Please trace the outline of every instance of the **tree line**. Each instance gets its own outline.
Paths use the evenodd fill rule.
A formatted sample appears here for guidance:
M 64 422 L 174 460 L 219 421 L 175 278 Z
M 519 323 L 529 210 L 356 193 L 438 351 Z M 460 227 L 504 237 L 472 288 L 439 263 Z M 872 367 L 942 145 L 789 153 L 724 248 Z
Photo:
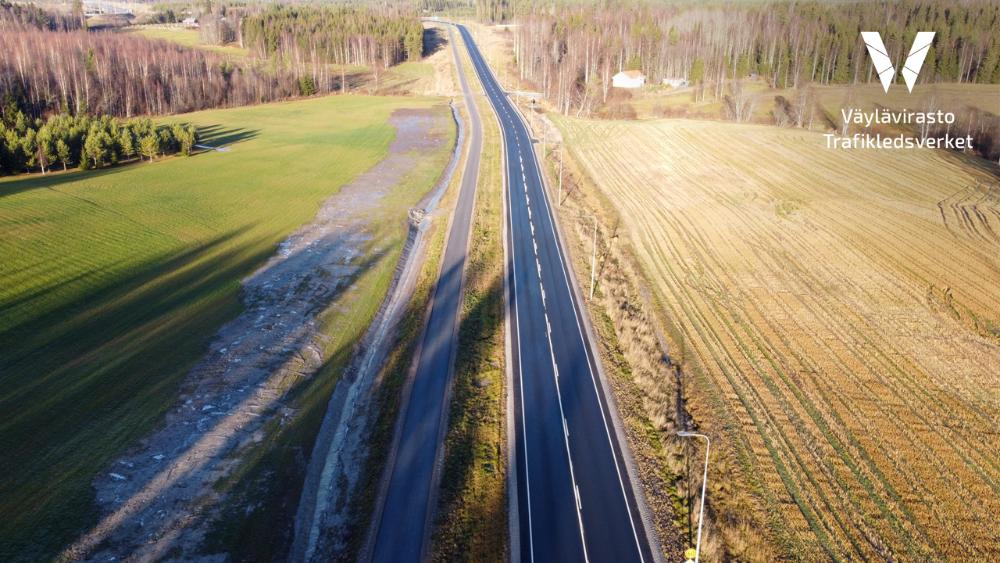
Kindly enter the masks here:
M 653 83 L 665 78 L 685 78 L 721 98 L 727 83 L 757 75 L 774 87 L 795 88 L 811 83 L 858 83 L 878 80 L 859 35 L 861 30 L 879 30 L 891 57 L 900 69 L 917 31 L 937 31 L 920 76 L 922 81 L 1000 83 L 1000 36 L 994 31 L 1000 27 L 1000 4 L 986 0 L 969 0 L 958 4 L 941 0 L 904 0 L 890 3 L 859 3 L 785 2 L 739 5 L 666 5 L 643 2 L 629 3 L 522 3 L 517 6 L 514 44 L 520 78 L 533 82 L 564 113 L 573 108 L 587 110 L 607 100 L 613 74 L 623 70 L 641 70 Z M 486 3 L 492 9 L 506 10 L 506 1 Z
M 378 7 L 277 5 L 264 8 L 255 8 L 242 19 L 240 26 L 242 44 L 261 58 L 276 59 L 296 69 L 300 75 L 308 74 L 319 89 L 331 82 L 326 63 L 371 67 L 377 80 L 379 71 L 406 60 L 419 60 L 423 51 L 423 27 L 415 10 L 400 4 L 390 4 Z
M 244 17 L 241 26 L 243 45 L 255 51 L 262 57 L 278 56 L 292 61 L 311 61 L 340 64 L 369 66 L 374 65 L 390 66 L 408 60 L 419 60 L 423 50 L 423 28 L 415 10 L 392 4 L 379 7 L 363 8 L 348 6 L 291 6 L 273 5 Z
M 294 76 L 287 72 L 264 68 L 262 64 L 234 63 L 216 54 L 128 34 L 108 33 L 89 33 L 84 31 L 54 32 L 23 28 L 0 33 L 0 98 L 13 98 L 26 113 L 36 116 L 52 111 L 79 114 L 107 114 L 124 117 L 146 114 L 162 114 L 186 112 L 213 107 L 243 105 L 271 101 L 299 94 L 298 84 Z
M 72 13 L 68 14 L 47 11 L 33 4 L 14 4 L 6 0 L 0 0 L 0 31 L 6 31 L 13 28 L 33 28 L 41 30 L 58 31 L 69 31 L 83 28 L 82 3 L 78 0 L 74 1 Z
M 160 156 L 177 153 L 190 155 L 198 141 L 197 130 L 191 124 L 155 125 L 150 118 L 121 119 L 108 116 L 94 118 L 84 115 L 54 114 L 46 120 L 38 119 L 33 120 L 8 103 L 0 120 L 0 176 L 35 171 L 46 173 L 56 166 L 66 170 L 72 166 L 84 169 L 92 169 L 136 159 L 154 159 Z
M 50 112 L 105 114 L 124 117 L 147 114 L 165 114 L 268 102 L 293 96 L 331 91 L 346 82 L 343 65 L 366 65 L 372 67 L 377 81 L 380 70 L 402 61 L 421 57 L 423 46 L 423 29 L 414 9 L 398 7 L 292 7 L 270 6 L 232 7 L 204 4 L 203 28 L 222 38 L 230 38 L 234 27 L 240 30 L 244 43 L 260 57 L 235 61 L 213 53 L 129 34 L 91 33 L 69 26 L 35 25 L 57 16 L 38 16 L 37 8 L 9 7 L 0 11 L 0 99 L 13 98 L 27 115 L 40 116 Z M 327 63 L 341 63 L 339 81 Z
M 513 17 L 514 13 L 514 7 L 509 0 L 475 0 L 476 15 L 479 20 L 488 23 L 505 23 Z

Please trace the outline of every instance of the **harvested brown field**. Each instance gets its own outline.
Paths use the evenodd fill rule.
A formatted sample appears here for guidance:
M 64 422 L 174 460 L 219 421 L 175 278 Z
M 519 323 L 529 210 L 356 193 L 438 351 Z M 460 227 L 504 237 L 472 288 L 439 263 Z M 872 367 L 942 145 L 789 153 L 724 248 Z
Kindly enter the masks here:
M 687 406 L 700 428 L 714 437 L 708 511 L 720 519 L 718 498 L 753 498 L 742 507 L 767 528 L 743 527 L 745 534 L 766 535 L 776 551 L 792 559 L 996 560 L 1000 555 L 1000 438 L 1000 179 L 995 164 L 953 153 L 923 150 L 827 150 L 821 134 L 773 127 L 680 120 L 625 122 L 557 119 L 573 162 L 614 206 L 623 234 L 647 280 L 674 359 L 685 372 Z M 739 552 L 727 536 L 729 554 Z

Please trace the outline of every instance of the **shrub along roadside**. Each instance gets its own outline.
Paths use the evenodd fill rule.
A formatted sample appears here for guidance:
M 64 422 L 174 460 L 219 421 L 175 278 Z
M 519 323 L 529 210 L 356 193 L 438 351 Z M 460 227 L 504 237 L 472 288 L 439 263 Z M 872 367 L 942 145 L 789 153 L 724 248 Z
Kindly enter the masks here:
M 6 111 L 0 123 L 0 175 L 10 175 L 25 172 L 40 171 L 44 174 L 58 165 L 65 171 L 72 165 L 84 169 L 98 168 L 138 158 L 152 160 L 159 156 L 177 153 L 189 155 L 197 142 L 197 130 L 191 124 L 156 125 L 148 118 L 119 119 L 108 115 L 97 117 L 62 114 L 50 116 L 47 120 L 38 119 L 31 121 L 22 111 Z

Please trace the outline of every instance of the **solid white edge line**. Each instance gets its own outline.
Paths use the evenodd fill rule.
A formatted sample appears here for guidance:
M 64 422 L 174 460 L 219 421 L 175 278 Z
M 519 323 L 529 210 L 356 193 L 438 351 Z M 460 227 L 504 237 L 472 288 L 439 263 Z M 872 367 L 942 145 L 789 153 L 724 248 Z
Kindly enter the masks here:
M 568 437 L 565 440 L 571 477 L 573 484 L 577 502 L 577 510 L 578 520 L 581 536 L 582 549 L 583 549 L 585 561 L 589 562 L 585 537 L 585 533 L 583 525 L 582 518 L 578 486 L 576 485 L 574 472 L 572 462 L 572 457 L 569 446 Z M 551 339 L 551 334 L 547 335 L 550 351 L 550 356 L 554 372 L 554 380 L 556 384 L 557 396 L 561 414 L 565 421 L 565 416 L 563 412 L 563 407 L 561 397 L 561 393 L 559 389 L 558 378 L 558 368 L 556 364 Z M 523 417 L 524 412 L 523 405 L 523 374 L 522 377 L 521 385 L 522 391 L 522 428 L 524 428 Z M 541 287 L 541 277 L 540 264 L 538 264 L 539 283 Z M 512 213 L 512 208 L 511 199 L 508 194 L 508 203 Z M 531 522 L 530 513 L 530 494 L 529 497 L 529 527 Z M 529 206 L 528 208 L 529 222 L 531 221 L 531 211 Z M 516 276 L 515 278 L 515 308 L 516 306 Z M 519 144 L 517 138 L 516 129 L 515 132 L 515 141 Z M 520 351 L 520 336 L 518 333 L 519 351 Z M 520 361 L 519 362 L 519 370 L 523 372 Z M 478 53 L 478 46 L 475 50 L 481 59 L 481 54 Z M 534 558 L 533 551 L 533 542 L 532 545 L 532 559 Z M 547 312 L 546 314 L 546 324 L 548 325 Z M 529 538 L 531 538 L 531 532 L 529 529 Z M 536 175 L 538 172 L 536 162 Z M 519 312 L 518 314 L 518 321 L 520 321 Z M 526 457 L 526 469 L 527 467 L 527 454 Z M 506 99 L 503 103 L 509 103 Z M 533 225 L 531 225 L 532 231 L 534 230 Z M 482 76 L 480 73 L 480 78 L 482 82 Z M 491 105 L 493 105 L 493 100 L 491 99 Z M 511 230 L 511 236 L 513 236 L 513 232 Z M 612 453 L 614 456 L 614 452 L 612 448 Z M 494 81 L 496 79 L 491 76 Z M 512 260 L 512 262 L 516 262 L 516 260 Z M 520 327 L 520 322 L 517 323 Z M 469 44 L 467 41 L 467 47 Z M 494 104 L 494 110 L 496 109 Z M 549 329 L 549 333 L 550 333 L 551 329 Z M 617 461 L 616 463 L 616 469 L 617 467 Z M 634 530 L 634 524 L 633 526 L 633 532 Z M 641 557 L 641 551 L 640 553 L 640 559 Z M 520 353 L 519 354 L 519 360 L 520 358 Z
M 511 247 L 512 290 L 515 315 L 517 320 L 518 330 L 514 331 L 517 340 L 518 356 L 518 382 L 520 390 L 521 416 L 525 470 L 525 481 L 528 517 L 529 556 L 531 561 L 534 562 L 533 526 L 531 506 L 530 479 L 527 445 L 527 437 L 525 420 L 523 376 L 523 368 L 521 360 L 520 315 L 516 297 L 516 263 L 515 250 Z M 460 32 L 466 45 L 470 61 L 480 80 L 481 85 L 485 86 L 481 72 L 473 56 L 473 50 L 478 50 L 464 26 L 459 26 Z M 505 157 L 504 175 L 509 217 L 508 232 L 511 244 L 513 245 L 513 233 L 512 226 L 513 216 L 512 201 L 509 183 L 509 178 L 506 172 L 506 164 L 509 164 L 509 159 Z M 502 126 L 500 126 L 500 137 L 504 148 L 505 156 L 510 156 L 506 151 L 506 142 Z M 497 109 L 493 100 L 490 96 L 486 96 L 496 116 Z
M 622 477 L 617 455 L 611 435 L 592 365 L 593 356 L 582 328 L 576 309 L 575 295 L 570 287 L 568 274 L 561 250 L 558 246 L 558 236 L 555 231 L 554 220 L 547 198 L 543 197 L 545 210 L 550 222 L 550 228 L 557 246 L 557 255 L 559 259 L 565 284 L 570 295 L 570 300 L 579 335 L 584 345 L 584 349 L 588 357 L 587 363 L 592 382 L 611 451 L 624 502 L 641 562 L 645 562 L 635 524 Z M 536 158 L 534 170 L 539 182 L 539 187 L 544 191 L 545 184 L 542 180 Z

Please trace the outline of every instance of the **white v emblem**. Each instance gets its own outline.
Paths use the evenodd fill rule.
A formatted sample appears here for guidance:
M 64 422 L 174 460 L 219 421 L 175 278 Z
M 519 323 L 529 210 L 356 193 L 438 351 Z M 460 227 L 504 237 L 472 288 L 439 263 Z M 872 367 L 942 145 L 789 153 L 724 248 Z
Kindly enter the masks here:
M 885 92 L 887 93 L 896 71 L 884 45 L 879 32 L 868 31 L 861 34 Z M 915 81 L 921 69 L 936 32 L 921 31 L 917 33 L 908 55 L 901 71 L 909 92 L 912 92 Z

